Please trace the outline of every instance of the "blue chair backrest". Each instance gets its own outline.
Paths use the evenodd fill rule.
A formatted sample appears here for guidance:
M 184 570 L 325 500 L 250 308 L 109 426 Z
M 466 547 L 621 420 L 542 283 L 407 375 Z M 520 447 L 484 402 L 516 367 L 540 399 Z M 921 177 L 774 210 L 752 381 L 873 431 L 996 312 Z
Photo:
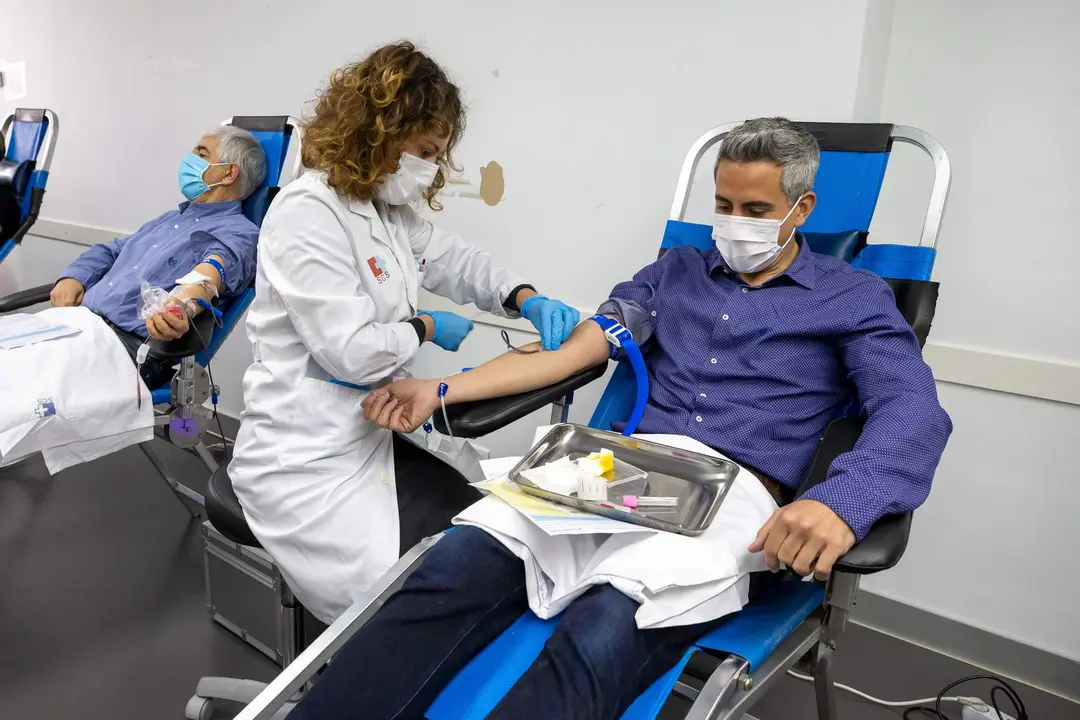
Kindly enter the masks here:
M 57 132 L 55 115 L 50 110 L 18 108 L 1 123 L 7 142 L 0 142 L 0 172 L 13 189 L 19 208 L 18 222 L 22 224 L 26 221 L 31 209 L 33 190 L 37 188 L 44 190 L 47 183 L 53 145 Z M 15 246 L 15 241 L 10 239 L 10 233 L 5 233 L 9 238 L 0 245 L 0 262 L 4 259 Z
M 900 135 L 893 124 L 819 123 L 799 123 L 817 138 L 821 151 L 821 161 L 814 187 L 818 203 L 801 230 L 812 251 L 837 257 L 887 278 L 929 282 L 935 256 L 934 242 L 939 225 L 934 224 L 929 246 L 886 245 L 867 245 L 868 232 L 885 175 L 893 141 L 898 139 L 919 145 L 930 154 L 938 168 L 929 216 L 936 211 L 936 223 L 940 222 L 949 180 L 948 163 L 942 150 L 940 158 L 928 147 L 937 143 L 920 131 L 908 128 Z M 612 422 L 626 421 L 632 409 L 636 388 L 633 370 L 625 363 L 620 363 L 616 368 L 589 423 L 592 427 L 610 430 Z M 659 255 L 671 248 L 689 245 L 704 251 L 714 247 L 711 226 L 681 221 L 681 214 L 673 211 L 673 218 L 667 221 Z M 691 162 L 688 168 L 684 166 L 683 174 L 692 177 L 697 160 Z M 940 188 L 942 162 L 944 187 Z M 911 133 L 917 133 L 917 140 L 912 140 Z M 688 185 L 680 190 L 688 194 Z
M 243 212 L 255 225 L 260 226 L 271 203 L 278 190 L 289 149 L 294 127 L 290 118 L 286 116 L 237 116 L 232 118 L 229 124 L 245 129 L 252 133 L 260 143 L 266 155 L 267 171 L 264 181 L 243 203 Z M 208 348 L 196 356 L 196 362 L 203 366 L 207 365 L 254 299 L 253 285 L 222 306 L 222 325 L 215 329 Z
M 43 144 L 49 123 L 44 109 L 17 109 L 14 114 L 5 158 L 14 162 L 36 161 Z
M 3 159 L 16 164 L 27 163 L 28 173 L 25 180 L 15 190 L 21 202 L 21 219 L 25 218 L 29 210 L 30 202 L 30 189 L 37 187 L 45 187 L 48 175 L 48 167 L 37 167 L 50 125 L 49 112 L 43 109 L 16 109 L 11 118 L 6 154 Z

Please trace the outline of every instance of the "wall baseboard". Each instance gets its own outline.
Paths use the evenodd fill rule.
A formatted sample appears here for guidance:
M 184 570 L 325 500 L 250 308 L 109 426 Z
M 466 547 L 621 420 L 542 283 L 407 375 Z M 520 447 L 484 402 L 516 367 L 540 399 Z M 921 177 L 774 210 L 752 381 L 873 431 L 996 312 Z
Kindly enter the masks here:
M 859 592 L 852 616 L 853 622 L 978 667 L 997 675 L 1023 683 L 1080 704 L 1080 663 L 1075 661 L 915 607 L 864 590 Z
M 1056 360 L 1021 356 L 983 349 L 931 342 L 924 349 L 924 356 L 938 381 L 1075 405 L 1080 405 L 1080 365 Z M 127 232 L 44 219 L 40 219 L 35 225 L 32 235 L 87 246 L 106 242 Z M 470 306 L 463 312 L 478 324 L 535 334 L 535 330 L 528 321 L 496 317 Z M 460 307 L 448 300 L 425 292 L 421 294 L 422 307 L 440 309 L 462 312 Z M 579 308 L 582 317 L 589 317 L 595 310 Z

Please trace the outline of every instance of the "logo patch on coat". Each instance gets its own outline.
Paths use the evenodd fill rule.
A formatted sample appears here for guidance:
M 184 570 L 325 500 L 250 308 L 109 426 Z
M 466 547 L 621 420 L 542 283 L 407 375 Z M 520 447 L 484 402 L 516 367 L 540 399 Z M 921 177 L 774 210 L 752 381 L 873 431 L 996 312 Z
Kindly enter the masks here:
M 377 256 L 368 258 L 367 263 L 371 271 L 377 282 L 381 284 L 390 278 L 390 274 L 382 268 L 383 260 Z
M 44 418 L 56 415 L 55 403 L 52 398 L 43 398 L 38 400 L 35 409 L 35 414 L 40 418 Z

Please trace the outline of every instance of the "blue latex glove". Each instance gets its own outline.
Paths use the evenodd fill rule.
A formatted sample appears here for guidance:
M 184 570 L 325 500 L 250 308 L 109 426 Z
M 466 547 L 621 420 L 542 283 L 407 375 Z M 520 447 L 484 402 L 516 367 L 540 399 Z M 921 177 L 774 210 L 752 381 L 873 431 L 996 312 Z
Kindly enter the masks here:
M 450 351 L 457 351 L 461 343 L 474 327 L 474 322 L 454 313 L 445 311 L 419 311 L 417 315 L 428 315 L 433 319 L 434 327 L 432 342 L 444 349 Z
M 579 323 L 579 312 L 575 309 L 558 300 L 554 300 L 540 295 L 535 295 L 526 300 L 521 307 L 520 311 L 522 316 L 527 318 L 536 328 L 540 333 L 542 344 L 545 350 L 557 350 L 570 336 L 574 328 Z

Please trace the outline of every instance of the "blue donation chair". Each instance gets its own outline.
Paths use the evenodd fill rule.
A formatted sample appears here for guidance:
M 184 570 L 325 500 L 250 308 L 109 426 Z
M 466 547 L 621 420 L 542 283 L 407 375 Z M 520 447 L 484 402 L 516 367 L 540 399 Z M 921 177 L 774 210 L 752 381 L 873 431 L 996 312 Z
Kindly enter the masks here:
M 886 570 L 898 562 L 907 546 L 911 513 L 883 518 L 836 564 L 828 583 L 785 581 L 700 639 L 671 670 L 655 682 L 622 716 L 627 719 L 655 718 L 662 708 L 695 720 L 741 718 L 780 675 L 795 666 L 814 676 L 819 719 L 836 718 L 832 673 L 833 656 L 855 599 L 861 575 Z M 881 275 L 892 288 L 899 307 L 923 345 L 930 328 L 937 299 L 937 284 L 930 281 L 936 241 L 950 182 L 950 167 L 943 149 L 931 136 L 915 128 L 883 124 L 803 123 L 818 139 L 823 153 L 816 184 L 819 204 L 802 230 L 813 251 L 837 256 Z M 431 720 L 470 720 L 483 718 L 536 658 L 557 624 L 527 613 L 479 654 L 445 688 L 425 714 Z M 264 720 L 285 716 L 291 696 L 303 688 L 393 592 L 441 536 L 435 536 L 414 547 L 366 594 L 313 643 L 237 716 L 237 720 Z M 868 231 L 894 141 L 913 144 L 928 152 L 935 164 L 935 180 L 919 245 L 867 245 Z M 604 375 L 603 365 L 541 390 L 449 408 L 449 421 L 455 436 L 479 437 L 553 402 L 552 421 L 564 421 L 573 390 Z M 739 123 L 715 127 L 696 141 L 685 159 L 660 251 L 688 244 L 704 249 L 713 247 L 711 227 L 683 222 L 691 181 L 700 158 Z M 862 429 L 862 419 L 857 414 L 832 421 L 819 444 L 799 493 L 823 480 L 834 458 L 852 448 Z M 589 424 L 607 430 L 613 421 L 628 418 L 636 387 L 628 367 L 618 366 Z M 215 524 L 230 525 L 237 536 L 247 529 L 223 469 L 211 481 L 208 515 Z
M 255 296 L 253 284 L 237 296 L 219 304 L 220 320 L 207 311 L 196 317 L 189 332 L 179 339 L 169 342 L 151 341 L 150 355 L 175 360 L 179 367 L 170 384 L 151 391 L 156 417 L 156 425 L 162 428 L 166 438 L 175 445 L 199 456 L 213 473 L 219 467 L 203 439 L 215 411 L 207 410 L 204 405 L 208 399 L 216 406 L 219 389 L 212 384 L 208 368 L 212 358 L 238 323 Z M 294 179 L 300 169 L 300 133 L 298 120 L 285 116 L 235 116 L 223 122 L 248 130 L 259 140 L 267 156 L 267 173 L 262 185 L 243 202 L 243 213 L 259 227 L 280 186 Z M 139 446 L 194 518 L 199 516 L 205 503 L 201 494 L 177 481 L 150 441 Z M 47 301 L 54 284 L 47 284 L 0 298 L 0 312 L 16 310 Z M 286 172 L 285 163 L 294 134 L 297 142 L 296 159 L 291 169 Z
M 0 133 L 0 264 L 9 255 L 31 229 L 38 217 L 47 182 L 59 127 L 56 115 L 49 109 L 19 109 L 5 118 Z

